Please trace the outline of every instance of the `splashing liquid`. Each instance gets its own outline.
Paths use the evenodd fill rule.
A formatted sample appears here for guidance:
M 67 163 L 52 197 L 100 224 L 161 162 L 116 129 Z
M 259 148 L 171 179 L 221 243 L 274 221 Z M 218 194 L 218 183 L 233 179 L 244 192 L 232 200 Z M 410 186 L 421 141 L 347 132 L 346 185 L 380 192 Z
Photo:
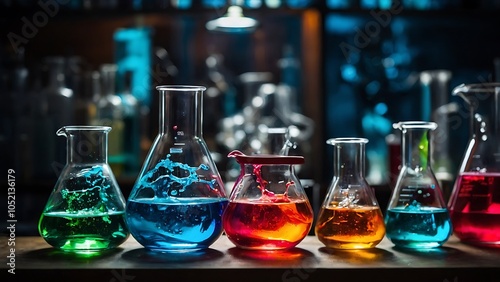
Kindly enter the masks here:
M 171 155 L 169 153 L 166 158 L 157 163 L 155 167 L 142 176 L 138 184 L 139 192 L 144 192 L 151 188 L 150 192 L 154 192 L 155 196 L 161 198 L 170 196 L 174 197 L 185 191 L 186 187 L 193 185 L 204 185 L 209 187 L 208 191 L 213 190 L 217 193 L 217 181 L 214 179 L 207 180 L 205 179 L 201 179 L 197 172 L 198 170 L 209 171 L 209 167 L 207 165 L 203 164 L 197 167 L 190 167 L 189 165 L 177 162 L 174 162 L 170 160 Z M 180 170 L 184 176 L 177 176 L 174 174 L 174 170 Z
M 282 194 L 277 194 L 265 188 L 269 183 L 262 176 L 261 169 L 263 165 L 253 165 L 253 174 L 258 185 L 257 186 L 261 191 L 261 197 L 256 199 L 238 199 L 230 202 L 224 214 L 223 221 L 223 225 L 227 235 L 234 244 L 242 248 L 249 249 L 267 250 L 286 249 L 296 246 L 308 233 L 312 225 L 313 215 L 311 207 L 309 203 L 306 199 L 290 199 L 288 195 L 288 189 L 296 183 L 292 181 L 285 183 L 286 191 Z
M 87 169 L 83 169 L 72 178 L 66 180 L 65 185 L 69 188 L 62 189 L 60 193 L 62 200 L 57 206 L 49 206 L 42 215 L 39 222 L 39 230 L 42 237 L 52 246 L 68 251 L 76 251 L 80 250 L 91 251 L 97 251 L 116 247 L 122 243 L 127 239 L 129 233 L 125 223 L 125 213 L 122 211 L 117 211 L 112 208 L 108 208 L 109 194 L 108 189 L 111 189 L 111 180 L 103 174 L 101 166 L 94 166 Z M 75 190 L 74 187 L 91 187 L 86 189 Z
M 203 164 L 197 167 L 191 167 L 185 164 L 171 161 L 168 154 L 167 158 L 161 161 L 152 169 L 143 176 L 138 183 L 138 188 L 128 201 L 126 210 L 127 223 L 132 234 L 136 240 L 148 249 L 159 251 L 180 251 L 201 249 L 210 246 L 222 233 L 222 214 L 228 203 L 227 198 L 217 197 L 219 187 L 215 179 L 202 179 L 197 170 L 208 171 L 209 167 Z M 178 197 L 190 186 L 197 186 L 200 196 L 184 197 Z M 173 175 L 174 171 L 180 171 L 183 176 Z M 210 194 L 214 197 L 203 197 Z

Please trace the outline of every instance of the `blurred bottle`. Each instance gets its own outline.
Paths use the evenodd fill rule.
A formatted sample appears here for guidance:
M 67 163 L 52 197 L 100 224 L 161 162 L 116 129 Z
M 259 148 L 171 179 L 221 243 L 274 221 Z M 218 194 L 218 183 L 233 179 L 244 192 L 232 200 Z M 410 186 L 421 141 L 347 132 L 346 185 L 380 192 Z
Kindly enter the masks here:
M 326 3 L 328 8 L 335 9 L 345 9 L 352 8 L 356 6 L 356 0 L 327 0 Z
M 494 81 L 496 82 L 500 82 L 500 57 L 498 57 L 494 59 Z
M 269 8 L 279 8 L 282 4 L 282 0 L 264 0 L 265 5 Z
M 63 168 L 63 163 L 59 165 L 54 162 L 52 167 L 51 165 L 54 160 L 55 142 L 54 134 L 50 134 L 57 130 L 52 123 L 48 114 L 48 102 L 46 94 L 43 90 L 43 81 L 42 77 L 43 69 L 43 64 L 36 64 L 32 71 L 33 75 L 33 80 L 29 95 L 30 97 L 30 110 L 29 115 L 32 122 L 32 130 L 29 138 L 32 140 L 30 157 L 32 161 L 31 163 L 31 167 L 33 178 L 37 180 L 50 178 L 52 179 L 57 179 L 56 174 Z
M 32 128 L 29 116 L 30 111 L 29 86 L 29 73 L 28 69 L 25 65 L 24 54 L 24 50 L 21 50 L 16 57 L 3 63 L 4 69 L 0 70 L 0 121 L 0 155 L 2 162 L 1 168 L 5 170 L 13 168 L 16 172 L 16 179 L 20 180 L 30 177 L 29 169 L 31 162 L 31 150 L 29 134 Z
M 119 74 L 116 83 L 118 89 L 122 89 L 124 84 L 123 77 L 124 71 L 129 71 L 133 72 L 130 86 L 132 95 L 143 105 L 150 107 L 152 102 L 151 96 L 152 92 L 151 83 L 152 71 L 153 67 L 152 62 L 152 57 L 151 37 L 153 32 L 153 28 L 143 25 L 143 16 L 138 16 L 134 18 L 135 24 L 131 27 L 117 29 L 113 34 L 114 48 L 114 61 L 117 66 Z
M 192 0 L 171 0 L 171 6 L 178 9 L 187 9 L 191 8 L 192 2 Z
M 256 9 L 261 7 L 263 1 L 261 0 L 244 0 L 244 7 L 252 9 Z
M 124 119 L 125 110 L 121 98 L 117 95 L 115 83 L 116 81 L 117 66 L 114 64 L 103 64 L 100 69 L 102 95 L 98 101 L 96 107 L 96 114 L 92 125 L 109 126 L 113 128 L 109 133 L 109 140 L 108 161 L 116 177 L 122 176 L 124 169 L 124 164 L 126 159 L 124 155 L 124 132 L 125 128 Z
M 453 164 L 460 160 L 453 160 L 450 155 L 450 127 L 449 129 L 450 120 L 449 115 L 459 110 L 458 104 L 454 102 L 449 103 L 449 97 L 452 95 L 449 89 L 449 85 L 452 75 L 451 71 L 447 70 L 427 70 L 420 73 L 420 81 L 422 89 L 422 119 L 426 121 L 431 121 L 436 122 L 438 126 L 435 132 L 432 146 L 433 152 L 432 168 L 439 183 L 446 202 L 451 194 L 455 178 L 455 172 L 458 168 Z
M 301 80 L 302 74 L 301 64 L 297 53 L 292 45 L 285 45 L 283 49 L 283 57 L 277 62 L 281 72 L 280 77 L 280 82 L 276 87 L 274 91 L 274 107 L 272 110 L 273 115 L 278 116 L 277 120 L 282 123 L 274 126 L 288 127 L 290 140 L 295 145 L 291 147 L 290 154 L 305 156 L 310 155 L 312 151 L 311 141 L 314 131 L 315 124 L 312 119 L 302 114 L 303 108 L 301 103 L 303 95 Z M 308 178 L 312 177 L 314 164 L 310 158 L 306 158 L 305 163 L 295 168 L 300 168 L 299 178 Z
M 84 86 L 84 79 L 85 65 L 84 61 L 81 57 L 73 56 L 66 58 L 65 77 L 67 87 L 73 91 L 74 109 L 75 109 L 74 116 L 74 125 L 85 125 L 88 119 L 87 114 L 88 103 L 90 102 L 91 98 L 91 94 L 85 91 Z
M 393 3 L 393 1 L 391 0 L 378 0 L 378 4 L 380 9 L 390 9 L 392 7 Z
M 312 5 L 315 1 L 316 0 L 286 0 L 286 3 L 288 7 L 293 9 L 306 8 Z
M 366 9 L 373 9 L 378 8 L 378 0 L 361 0 L 360 4 L 361 8 Z
M 32 150 L 32 145 L 35 140 L 34 136 L 32 136 L 33 128 L 33 123 L 30 117 L 31 108 L 30 99 L 33 93 L 29 91 L 31 86 L 30 80 L 33 79 L 32 75 L 25 64 L 24 54 L 19 51 L 14 70 L 13 90 L 15 95 L 14 99 L 15 115 L 15 131 L 16 137 L 14 150 L 16 154 L 14 161 L 18 169 L 16 175 L 21 179 L 30 179 L 32 176 L 31 160 Z
M 84 80 L 84 88 L 85 96 L 90 98 L 89 102 L 87 105 L 87 111 L 86 118 L 87 116 L 86 124 L 92 124 L 96 120 L 97 116 L 97 105 L 102 95 L 101 82 L 100 75 L 99 71 L 90 71 L 86 72 Z
M 47 146 L 40 147 L 36 152 L 40 152 L 49 148 L 55 152 L 51 159 L 51 164 L 44 164 L 55 169 L 55 175 L 49 175 L 49 178 L 58 177 L 59 169 L 63 167 L 66 161 L 65 141 L 60 139 L 56 138 L 54 133 L 57 129 L 67 125 L 72 125 L 74 122 L 74 91 L 66 86 L 66 61 L 64 57 L 56 56 L 45 58 L 44 66 L 47 71 L 48 77 L 47 83 L 42 92 L 43 99 L 45 99 L 46 104 L 40 106 L 44 107 L 40 113 L 43 117 L 46 113 L 49 123 L 44 125 L 48 131 L 40 134 L 46 134 L 52 136 Z M 34 135 L 39 137 L 39 134 Z
M 142 162 L 140 145 L 141 131 L 140 124 L 141 126 L 140 106 L 139 102 L 132 93 L 131 89 L 132 75 L 132 71 L 126 71 L 124 74 L 124 86 L 123 90 L 119 91 L 119 97 L 121 98 L 123 107 L 124 137 L 123 149 L 124 149 L 125 162 L 124 173 L 127 175 L 131 175 L 135 176 L 139 171 Z
M 202 0 L 201 3 L 204 8 L 222 8 L 226 6 L 228 2 L 225 0 Z
M 407 9 L 426 10 L 432 10 L 458 7 L 462 1 L 460 0 L 403 0 L 402 3 L 403 7 Z M 467 0 L 463 0 L 463 3 L 469 2 Z M 472 1 L 478 3 L 482 1 Z

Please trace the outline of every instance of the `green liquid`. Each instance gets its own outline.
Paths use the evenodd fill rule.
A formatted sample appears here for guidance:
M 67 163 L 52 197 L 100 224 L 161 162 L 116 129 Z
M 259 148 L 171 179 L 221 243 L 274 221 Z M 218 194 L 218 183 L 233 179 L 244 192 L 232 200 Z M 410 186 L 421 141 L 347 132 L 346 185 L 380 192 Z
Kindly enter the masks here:
M 125 212 L 95 213 L 82 213 L 50 212 L 48 213 L 43 213 L 39 222 L 39 232 L 46 242 L 54 247 L 67 251 L 97 251 L 115 248 L 126 240 L 129 234 L 125 221 Z

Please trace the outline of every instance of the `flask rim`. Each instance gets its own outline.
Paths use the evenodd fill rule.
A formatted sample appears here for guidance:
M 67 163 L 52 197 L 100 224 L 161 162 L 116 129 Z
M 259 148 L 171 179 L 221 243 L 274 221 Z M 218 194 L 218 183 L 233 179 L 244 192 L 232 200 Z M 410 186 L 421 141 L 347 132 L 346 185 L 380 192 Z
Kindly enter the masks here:
M 112 127 L 108 126 L 101 126 L 95 125 L 97 126 L 91 125 L 72 125 L 68 126 L 64 126 L 57 131 L 56 134 L 59 135 L 63 134 L 64 136 L 64 132 L 84 131 L 99 131 L 108 132 L 112 130 Z
M 332 145 L 343 143 L 360 143 L 365 144 L 369 142 L 370 141 L 366 138 L 350 137 L 340 137 L 336 138 L 331 138 L 326 141 L 327 144 Z
M 204 86 L 190 85 L 160 85 L 156 87 L 157 90 L 162 91 L 181 91 L 185 92 L 196 91 L 205 91 L 206 89 L 206 87 Z
M 498 87 L 499 89 L 500 87 L 500 83 L 496 82 L 487 82 L 483 83 L 461 84 L 453 88 L 452 95 L 458 95 L 464 93 L 470 92 L 475 93 L 486 92 L 490 92 L 494 93 Z
M 241 164 L 251 164 L 274 165 L 287 165 L 304 164 L 305 161 L 303 156 L 292 156 L 280 155 L 264 154 L 246 155 L 236 150 L 228 154 L 228 157 L 232 157 L 236 158 L 237 162 Z
M 393 126 L 394 129 L 409 129 L 416 128 L 425 129 L 429 129 L 433 130 L 437 128 L 438 127 L 437 123 L 433 122 L 423 121 L 399 121 L 401 122 L 394 123 Z

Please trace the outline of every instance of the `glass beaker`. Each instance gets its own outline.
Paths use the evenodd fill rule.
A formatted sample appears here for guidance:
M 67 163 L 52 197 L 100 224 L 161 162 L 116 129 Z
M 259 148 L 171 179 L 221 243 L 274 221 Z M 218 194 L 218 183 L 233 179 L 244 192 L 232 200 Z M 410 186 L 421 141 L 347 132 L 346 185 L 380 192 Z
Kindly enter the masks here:
M 449 202 L 449 207 L 455 235 L 462 241 L 472 244 L 494 247 L 500 247 L 500 126 L 499 108 L 500 104 L 500 83 L 486 83 L 480 84 L 458 85 L 453 91 L 453 95 L 463 98 L 470 109 L 470 139 L 461 163 L 456 181 Z
M 401 130 L 402 166 L 395 186 L 392 193 L 385 217 L 386 229 L 386 235 L 396 246 L 406 248 L 428 248 L 439 247 L 447 241 L 452 232 L 452 228 L 448 210 L 444 201 L 440 186 L 431 168 L 430 132 L 438 127 L 435 122 L 415 121 L 407 121 L 393 124 L 393 128 Z
M 151 250 L 170 252 L 206 249 L 222 235 L 222 214 L 228 202 L 220 175 L 202 136 L 202 94 L 206 87 L 200 86 L 165 85 L 156 87 L 160 94 L 159 132 L 152 145 L 128 199 L 126 211 L 128 226 L 134 238 L 145 247 Z
M 236 158 L 241 167 L 240 174 L 235 183 L 231 193 L 228 206 L 223 215 L 223 226 L 228 239 L 240 248 L 256 250 L 275 250 L 292 248 L 302 241 L 310 230 L 313 220 L 313 211 L 306 194 L 299 180 L 294 173 L 293 165 L 304 164 L 304 158 L 300 156 L 266 155 L 245 155 L 239 151 L 233 151 L 227 156 Z
M 385 231 L 384 218 L 375 196 L 365 177 L 365 145 L 369 140 L 365 138 L 331 138 L 326 143 L 334 146 L 334 175 L 326 196 L 319 213 L 315 228 L 315 233 L 319 240 L 328 248 L 347 249 L 362 249 L 374 247 L 384 239 Z
M 40 235 L 51 245 L 66 251 L 98 251 L 116 247 L 122 243 L 128 238 L 129 234 L 125 221 L 125 200 L 122 194 L 107 160 L 108 154 L 108 133 L 112 128 L 103 126 L 65 126 L 57 131 L 57 135 L 67 137 L 67 161 L 57 181 L 40 218 L 38 227 Z

